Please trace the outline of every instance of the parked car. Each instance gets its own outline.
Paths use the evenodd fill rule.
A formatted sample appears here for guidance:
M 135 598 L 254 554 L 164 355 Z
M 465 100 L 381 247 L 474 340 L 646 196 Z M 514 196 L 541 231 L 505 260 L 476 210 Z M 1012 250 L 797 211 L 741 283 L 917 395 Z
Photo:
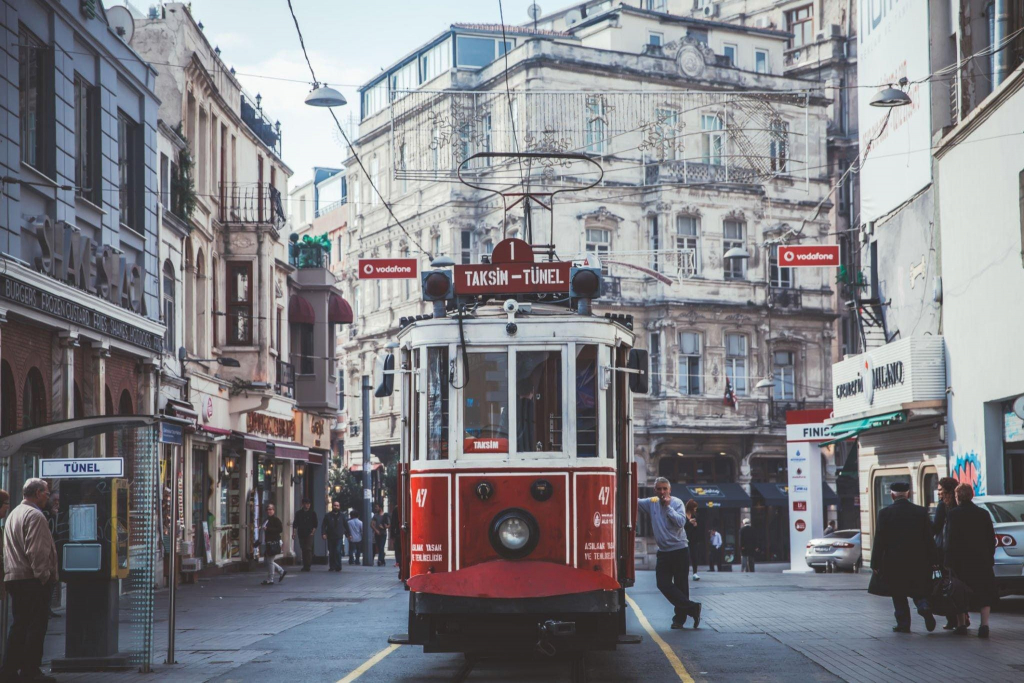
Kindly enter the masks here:
M 1000 496 L 980 496 L 973 499 L 974 503 L 989 513 L 992 518 L 996 537 L 995 574 L 998 589 L 1001 595 L 1024 595 L 1024 495 L 1004 495 Z
M 817 573 L 823 573 L 829 569 L 859 572 L 862 566 L 861 537 L 860 530 L 851 529 L 835 531 L 831 536 L 813 539 L 806 545 L 805 562 Z

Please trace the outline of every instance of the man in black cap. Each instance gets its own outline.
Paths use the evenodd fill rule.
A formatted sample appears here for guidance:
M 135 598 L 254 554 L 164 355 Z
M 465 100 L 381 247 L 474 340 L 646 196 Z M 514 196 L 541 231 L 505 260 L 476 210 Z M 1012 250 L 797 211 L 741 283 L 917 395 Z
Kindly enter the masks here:
M 868 591 L 876 595 L 891 596 L 897 623 L 893 632 L 909 633 L 911 618 L 907 597 L 913 598 L 919 614 L 924 618 L 928 632 L 934 630 L 936 623 L 926 599 L 931 592 L 931 574 L 937 558 L 929 517 L 926 509 L 909 502 L 910 484 L 897 481 L 890 486 L 892 504 L 880 511 L 871 552 L 871 568 L 873 573 Z
M 301 571 L 310 572 L 313 556 L 314 533 L 318 525 L 318 516 L 311 508 L 311 500 L 307 497 L 303 497 L 301 509 L 295 512 L 293 523 L 293 538 L 297 538 L 300 544 L 303 566 Z

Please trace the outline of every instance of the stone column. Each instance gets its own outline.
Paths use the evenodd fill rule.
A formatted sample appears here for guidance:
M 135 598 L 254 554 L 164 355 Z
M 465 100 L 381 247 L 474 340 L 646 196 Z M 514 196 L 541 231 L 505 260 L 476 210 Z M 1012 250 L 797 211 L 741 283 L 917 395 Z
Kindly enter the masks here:
M 85 416 L 101 416 L 105 414 L 105 369 L 106 359 L 110 357 L 109 342 L 93 341 L 84 355 L 84 386 L 82 387 Z M 91 444 L 85 443 L 80 444 L 79 455 L 87 457 L 102 457 L 106 455 L 106 439 L 102 436 L 97 436 Z
M 52 376 L 52 420 L 57 421 L 75 418 L 74 407 L 75 348 L 79 347 L 79 339 L 77 334 L 62 330 L 57 332 L 57 343 L 51 347 L 52 365 L 55 370 Z M 71 443 L 62 448 L 62 457 L 69 458 L 75 457 L 75 444 Z
M 749 497 L 752 491 L 752 475 L 751 460 L 755 453 L 751 453 L 744 456 L 741 460 L 736 482 L 741 485 Z M 749 507 L 744 507 L 740 509 L 741 524 L 742 526 L 742 519 L 752 519 L 752 509 Z

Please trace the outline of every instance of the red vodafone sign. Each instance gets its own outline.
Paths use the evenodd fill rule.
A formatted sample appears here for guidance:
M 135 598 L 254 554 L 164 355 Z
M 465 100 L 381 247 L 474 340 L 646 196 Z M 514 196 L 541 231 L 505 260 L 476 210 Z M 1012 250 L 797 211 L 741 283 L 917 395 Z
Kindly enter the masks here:
M 802 532 L 806 529 L 806 525 L 805 521 L 801 519 L 796 519 L 794 526 L 797 532 Z
M 417 260 L 412 258 L 381 258 L 377 259 L 360 259 L 358 263 L 359 279 L 409 279 L 417 277 Z
M 454 270 L 454 290 L 457 295 L 496 294 L 568 293 L 572 263 L 566 262 L 536 262 L 532 247 L 521 239 L 507 239 L 494 246 L 491 257 L 492 263 L 475 265 L 455 265 Z
M 840 252 L 839 245 L 799 245 L 795 246 L 778 246 L 778 257 L 779 265 L 783 267 L 840 267 Z

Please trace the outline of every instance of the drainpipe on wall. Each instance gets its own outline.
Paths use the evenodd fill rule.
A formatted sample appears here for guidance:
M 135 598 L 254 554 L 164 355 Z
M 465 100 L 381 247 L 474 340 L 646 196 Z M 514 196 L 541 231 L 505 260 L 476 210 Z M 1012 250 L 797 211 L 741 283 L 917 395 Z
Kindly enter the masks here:
M 1006 40 L 1009 26 L 1009 12 L 1007 0 L 994 0 L 991 10 L 994 14 L 992 39 L 991 43 L 993 47 L 1001 45 Z M 997 48 L 993 55 L 993 88 L 997 87 L 1006 77 L 1008 71 L 1009 53 L 1009 47 L 1004 45 L 1001 49 Z

